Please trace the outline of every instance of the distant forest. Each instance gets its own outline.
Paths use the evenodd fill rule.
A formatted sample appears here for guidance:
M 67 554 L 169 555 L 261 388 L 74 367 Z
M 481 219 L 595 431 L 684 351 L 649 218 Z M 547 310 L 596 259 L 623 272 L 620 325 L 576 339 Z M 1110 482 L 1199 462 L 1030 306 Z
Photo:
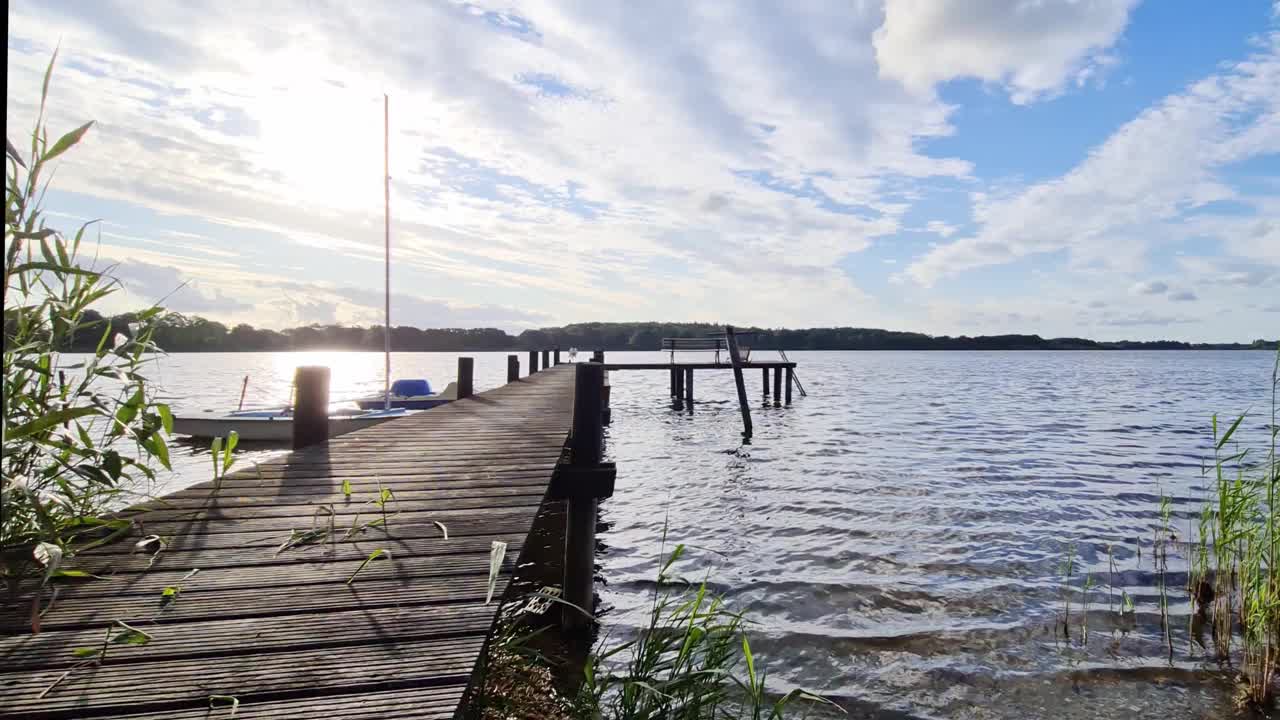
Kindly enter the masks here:
M 1043 338 L 1037 335 L 933 336 L 920 333 L 849 327 L 794 329 L 742 328 L 743 343 L 753 348 L 795 350 L 1087 350 L 1114 349 L 1275 349 L 1276 341 L 1257 340 L 1247 344 L 1195 344 L 1173 341 L 1125 341 L 1103 342 L 1080 338 Z M 723 331 L 722 325 L 696 323 L 619 322 L 615 323 L 585 323 L 523 331 L 516 336 L 495 328 L 453 329 L 423 329 L 399 325 L 391 329 L 391 344 L 394 351 L 487 351 L 543 349 L 576 347 L 581 350 L 658 350 L 664 337 L 701 337 Z M 347 350 L 382 351 L 383 328 L 317 324 L 278 331 L 239 324 L 231 327 L 200 317 L 171 313 L 163 318 L 153 340 L 166 352 L 209 352 Z M 93 311 L 86 312 L 85 321 L 99 324 L 76 338 L 71 351 L 93 351 L 105 329 L 101 321 L 110 322 L 111 331 L 128 334 L 132 313 L 105 318 Z

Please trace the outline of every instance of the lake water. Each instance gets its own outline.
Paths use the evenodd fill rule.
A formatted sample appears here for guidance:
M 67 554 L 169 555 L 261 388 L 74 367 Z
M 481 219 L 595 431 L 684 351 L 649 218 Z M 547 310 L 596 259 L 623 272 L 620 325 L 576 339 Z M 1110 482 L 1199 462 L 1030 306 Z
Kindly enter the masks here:
M 1177 527 L 1183 537 L 1203 497 L 1202 463 L 1210 454 L 1209 416 L 1255 409 L 1240 431 L 1243 441 L 1261 442 L 1270 409 L 1270 352 L 791 352 L 808 394 L 784 408 L 763 403 L 759 374 L 747 375 L 756 436 L 745 446 L 730 371 L 697 372 L 693 411 L 671 409 L 664 372 L 613 373 L 613 425 L 607 429 L 607 455 L 619 465 L 617 494 L 602 504 L 601 569 L 607 625 L 625 626 L 639 619 L 650 596 L 662 535 L 693 548 L 678 570 L 688 578 L 706 577 L 756 622 L 752 641 L 778 690 L 800 685 L 842 702 L 854 717 L 1014 718 L 1035 717 L 1227 717 L 1233 714 L 1229 678 L 1192 643 L 1181 552 L 1170 557 L 1174 647 L 1172 661 L 1163 641 L 1151 547 L 1162 492 L 1172 497 Z M 340 399 L 381 390 L 382 355 L 374 353 L 176 355 L 161 359 L 154 371 L 179 413 L 235 407 L 244 375 L 250 376 L 247 406 L 283 403 L 295 365 L 324 364 L 333 368 L 333 397 Z M 456 372 L 455 354 L 396 354 L 393 375 L 447 382 Z M 166 490 L 208 478 L 208 455 L 191 447 L 175 454 L 176 474 L 165 479 Z M 1075 546 L 1072 640 L 1054 632 L 1064 602 L 1062 562 Z M 505 353 L 475 353 L 478 390 L 505 381 Z M 1093 574 L 1088 641 L 1080 637 L 1080 586 Z M 1107 609 L 1124 591 L 1135 599 L 1137 616 L 1125 621 Z M 659 353 L 609 353 L 610 360 L 661 360 Z M 1108 545 L 1119 572 L 1108 573 Z

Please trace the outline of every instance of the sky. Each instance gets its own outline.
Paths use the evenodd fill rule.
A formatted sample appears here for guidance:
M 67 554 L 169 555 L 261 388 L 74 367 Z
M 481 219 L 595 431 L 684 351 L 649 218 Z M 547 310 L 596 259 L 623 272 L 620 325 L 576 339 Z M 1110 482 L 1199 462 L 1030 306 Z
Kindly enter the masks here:
M 393 325 L 519 329 L 586 321 L 704 321 L 775 327 L 849 325 L 948 334 L 1036 333 L 1046 336 L 1233 341 L 1280 337 L 1280 2 L 1158 0 L 846 0 L 842 2 L 417 2 L 413 3 L 15 0 L 9 3 L 6 126 L 18 147 L 35 117 L 44 67 L 61 46 L 49 96 L 51 135 L 96 120 L 80 146 L 62 157 L 46 203 L 52 224 L 68 231 L 96 218 L 89 251 L 122 282 L 106 309 L 132 310 L 162 298 L 175 311 L 274 329 L 312 323 L 380 324 L 384 286 L 383 95 L 389 96 Z

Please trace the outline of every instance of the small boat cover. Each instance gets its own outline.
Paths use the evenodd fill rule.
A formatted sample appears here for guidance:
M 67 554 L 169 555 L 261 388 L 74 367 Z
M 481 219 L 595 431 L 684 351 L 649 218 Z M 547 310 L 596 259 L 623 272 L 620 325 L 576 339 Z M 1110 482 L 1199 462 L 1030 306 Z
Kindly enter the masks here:
M 390 393 L 394 396 L 404 397 L 427 396 L 432 394 L 432 390 L 429 383 L 426 379 L 398 379 L 391 384 Z

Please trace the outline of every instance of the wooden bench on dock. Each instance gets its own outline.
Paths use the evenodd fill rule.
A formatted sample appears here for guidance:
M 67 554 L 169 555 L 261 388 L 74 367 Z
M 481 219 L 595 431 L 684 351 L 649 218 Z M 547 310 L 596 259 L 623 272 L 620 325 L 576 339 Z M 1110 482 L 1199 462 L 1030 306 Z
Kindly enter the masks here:
M 448 405 L 332 439 L 180 491 L 125 513 L 136 521 L 133 537 L 77 555 L 74 566 L 100 577 L 62 587 L 53 602 L 45 591 L 39 634 L 32 634 L 31 591 L 0 610 L 0 718 L 127 718 L 145 720 L 231 717 L 234 697 L 237 718 L 450 718 L 459 713 L 526 538 L 563 459 L 574 413 L 575 368 L 561 366 Z M 507 545 L 492 602 L 487 602 L 491 547 L 496 540 Z M 151 635 L 146 644 L 103 644 L 128 626 Z M 594 516 L 575 521 L 592 533 L 583 539 L 594 549 Z M 137 553 L 135 542 L 156 534 L 162 543 Z M 298 539 L 311 528 L 330 529 L 307 543 Z M 104 646 L 108 655 L 99 663 L 84 662 Z M 384 528 L 378 498 L 387 503 Z M 575 465 L 589 456 L 575 449 Z M 590 564 L 584 590 L 590 592 Z
M 675 364 L 675 355 L 676 351 L 687 352 L 715 352 L 715 364 L 721 364 L 720 352 L 728 352 L 728 344 L 726 339 L 722 334 L 705 337 L 684 337 L 662 338 L 660 350 L 670 353 L 671 363 Z M 749 362 L 750 348 L 739 342 L 739 347 L 744 362 Z

